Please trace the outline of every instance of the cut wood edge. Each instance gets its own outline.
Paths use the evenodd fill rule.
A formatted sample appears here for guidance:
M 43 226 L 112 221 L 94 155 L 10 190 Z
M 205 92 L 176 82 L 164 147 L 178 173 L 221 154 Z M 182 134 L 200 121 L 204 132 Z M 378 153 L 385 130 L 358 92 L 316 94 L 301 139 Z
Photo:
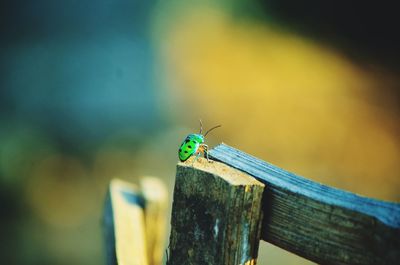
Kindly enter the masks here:
M 264 188 L 265 184 L 259 181 L 251 175 L 247 173 L 220 162 L 212 160 L 208 161 L 204 158 L 199 158 L 195 159 L 195 157 L 190 157 L 187 161 L 183 162 L 178 162 L 178 166 L 179 166 L 201 170 L 220 177 L 230 184 L 235 186 L 258 185 L 263 186 Z

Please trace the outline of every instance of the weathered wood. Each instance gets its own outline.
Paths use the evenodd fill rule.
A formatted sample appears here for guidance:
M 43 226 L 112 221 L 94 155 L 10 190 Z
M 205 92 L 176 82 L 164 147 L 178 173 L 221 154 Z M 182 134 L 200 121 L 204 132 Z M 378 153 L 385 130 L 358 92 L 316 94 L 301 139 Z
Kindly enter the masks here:
M 114 178 L 111 182 L 106 202 L 104 215 L 106 248 L 108 265 L 148 265 L 145 235 L 144 212 L 144 201 L 137 186 L 131 184 Z
M 193 163 L 193 158 L 183 163 L 178 163 L 177 168 L 171 222 L 169 265 L 175 265 L 196 264 L 225 265 L 255 264 L 259 245 L 261 222 L 261 201 L 264 185 L 252 177 L 244 173 L 218 162 L 209 162 L 201 157 Z
M 221 143 L 209 152 L 210 157 L 249 174 L 253 176 L 266 185 L 263 197 L 263 209 L 264 215 L 262 231 L 262 239 L 298 255 L 321 264 L 400 264 L 400 204 L 385 202 L 369 198 L 362 197 L 355 194 L 316 183 L 286 171 Z

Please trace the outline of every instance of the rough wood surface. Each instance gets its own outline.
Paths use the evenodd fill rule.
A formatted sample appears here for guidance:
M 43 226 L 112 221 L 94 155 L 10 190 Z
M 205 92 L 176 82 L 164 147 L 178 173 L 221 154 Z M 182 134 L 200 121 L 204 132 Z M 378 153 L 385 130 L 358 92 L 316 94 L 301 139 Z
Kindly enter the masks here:
M 264 185 L 247 174 L 217 162 L 210 162 L 199 157 L 193 164 L 193 158 L 183 163 L 178 163 L 177 168 L 171 221 L 170 252 L 168 264 L 173 265 L 197 264 L 224 265 L 255 264 L 259 245 L 261 222 L 261 201 Z
M 316 183 L 286 171 L 226 145 L 222 143 L 209 152 L 210 157 L 247 173 L 253 176 L 266 185 L 263 197 L 263 208 L 264 216 L 262 228 L 262 239 L 289 251 L 321 264 L 400 264 L 400 204 L 381 201 L 369 198 L 362 197 L 355 194 Z

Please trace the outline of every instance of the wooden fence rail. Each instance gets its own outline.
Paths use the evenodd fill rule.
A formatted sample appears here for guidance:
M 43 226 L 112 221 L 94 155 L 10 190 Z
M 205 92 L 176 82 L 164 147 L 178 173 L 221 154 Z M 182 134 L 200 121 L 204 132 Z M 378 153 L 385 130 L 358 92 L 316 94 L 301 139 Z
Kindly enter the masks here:
M 261 238 L 266 241 L 312 261 L 322 264 L 400 264 L 400 204 L 381 201 L 356 195 L 352 193 L 319 184 L 286 171 L 224 144 L 220 144 L 209 152 L 211 158 L 251 175 L 261 182 L 265 184 L 262 202 L 263 219 L 262 224 Z
M 171 220 L 171 228 L 168 265 L 202 264 L 217 265 L 251 265 L 256 264 L 259 241 L 261 239 L 319 264 L 360 264 L 364 265 L 393 264 L 400 264 L 400 204 L 376 200 L 319 184 L 281 169 L 226 145 L 222 144 L 209 151 L 209 157 L 216 161 L 210 162 L 201 158 L 195 161 L 193 157 L 184 163 L 178 163 L 177 169 Z M 105 238 L 109 265 L 161 265 L 164 232 L 163 225 L 166 207 L 166 191 L 164 186 L 155 179 L 149 179 L 138 186 L 118 180 L 111 181 L 104 214 L 105 220 Z

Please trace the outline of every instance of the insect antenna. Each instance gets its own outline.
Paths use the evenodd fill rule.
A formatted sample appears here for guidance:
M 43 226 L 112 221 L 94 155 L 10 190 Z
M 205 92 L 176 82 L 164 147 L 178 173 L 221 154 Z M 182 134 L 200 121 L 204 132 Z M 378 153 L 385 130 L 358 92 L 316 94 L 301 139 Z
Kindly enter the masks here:
M 202 134 L 203 126 L 201 119 L 199 119 L 200 125 L 200 130 L 199 134 Z
M 223 125 L 218 125 L 216 126 L 215 126 L 208 130 L 204 135 L 204 137 L 210 132 L 215 129 L 220 127 Z

